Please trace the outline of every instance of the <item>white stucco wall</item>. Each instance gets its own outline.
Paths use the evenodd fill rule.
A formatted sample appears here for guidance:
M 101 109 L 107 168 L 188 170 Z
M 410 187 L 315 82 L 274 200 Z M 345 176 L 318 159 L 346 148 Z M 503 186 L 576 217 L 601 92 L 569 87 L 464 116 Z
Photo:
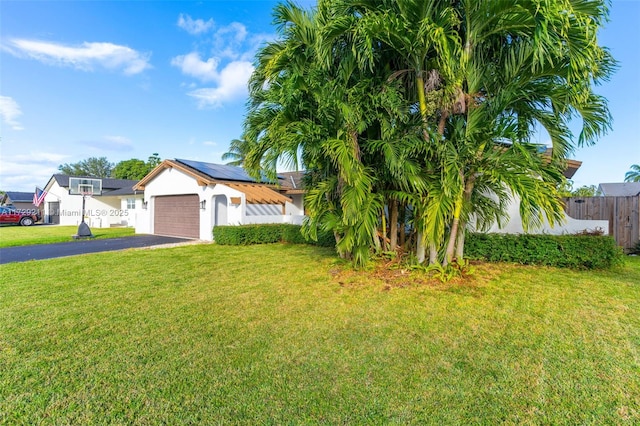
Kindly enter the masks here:
M 154 233 L 154 210 L 155 198 L 159 196 L 197 194 L 200 202 L 205 201 L 205 208 L 200 210 L 200 227 L 199 234 L 201 240 L 212 241 L 212 230 L 215 222 L 216 204 L 216 197 L 221 196 L 227 197 L 223 201 L 226 205 L 226 218 L 223 218 L 224 224 L 243 224 L 243 209 L 245 194 L 221 184 L 205 186 L 200 186 L 194 178 L 174 168 L 167 168 L 162 171 L 145 186 L 144 199 L 146 206 L 137 217 L 136 224 L 136 233 Z M 240 204 L 231 204 L 230 197 L 240 197 L 242 201 Z
M 135 218 L 134 212 L 126 210 L 126 198 L 138 198 L 137 203 L 142 207 L 142 195 L 132 196 L 105 196 L 87 197 L 85 200 L 85 221 L 90 227 L 101 228 L 107 228 L 113 225 L 124 226 L 134 226 Z M 67 188 L 61 187 L 54 180 L 45 197 L 43 209 L 46 223 L 46 219 L 50 217 L 52 213 L 50 209 L 52 202 L 59 202 L 59 225 L 75 226 L 79 225 L 82 220 L 82 201 L 83 197 L 79 195 L 69 195 Z
M 589 231 L 602 230 L 605 235 L 608 235 L 608 220 L 577 220 L 565 214 L 565 220 L 563 224 L 558 224 L 553 228 L 545 218 L 542 228 L 528 230 L 530 234 L 543 234 L 558 235 L 579 233 L 583 231 Z M 486 232 L 493 233 L 516 234 L 521 234 L 525 233 L 519 211 L 520 199 L 517 197 L 510 202 L 508 209 L 509 219 L 501 228 L 496 223 Z
M 146 215 L 146 212 L 143 211 L 143 198 L 142 193 L 138 195 L 124 196 L 120 197 L 120 221 L 120 225 L 125 226 L 132 227 L 136 227 L 136 224 L 142 214 Z M 134 199 L 134 209 L 128 209 L 128 199 Z
M 304 216 L 298 215 L 294 216 L 292 215 L 266 215 L 264 216 L 246 216 L 245 219 L 244 224 L 260 224 L 283 223 L 295 224 L 299 225 L 303 223 Z
M 201 240 L 211 241 L 213 237 L 212 232 L 216 219 L 216 209 L 217 201 L 224 203 L 219 212 L 226 211 L 226 217 L 221 217 L 221 225 L 233 225 L 267 223 L 290 223 L 301 224 L 303 219 L 302 212 L 302 196 L 299 197 L 300 206 L 288 202 L 285 207 L 285 214 L 270 214 L 283 209 L 279 204 L 276 208 L 269 206 L 264 208 L 254 205 L 247 207 L 245 194 L 222 184 L 200 186 L 193 177 L 175 168 L 166 168 L 145 185 L 144 198 L 146 209 L 142 209 L 136 220 L 136 233 L 153 233 L 155 196 L 198 194 L 200 202 L 205 201 L 205 208 L 200 210 L 200 227 L 199 234 Z M 241 202 L 237 204 L 231 204 L 231 197 L 240 198 Z
M 285 215 L 293 215 L 295 216 L 300 215 L 304 215 L 304 194 L 292 194 L 287 196 L 292 199 L 293 203 L 287 202 L 285 208 Z

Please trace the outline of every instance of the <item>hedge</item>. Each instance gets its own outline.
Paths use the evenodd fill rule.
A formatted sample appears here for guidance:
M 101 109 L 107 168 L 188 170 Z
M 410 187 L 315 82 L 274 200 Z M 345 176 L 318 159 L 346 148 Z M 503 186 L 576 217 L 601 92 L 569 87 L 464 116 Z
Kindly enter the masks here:
M 254 225 L 222 226 L 217 226 L 213 228 L 214 241 L 218 244 L 225 245 L 242 245 L 261 244 L 282 242 L 298 244 L 310 244 L 327 247 L 331 247 L 335 246 L 335 240 L 333 234 L 329 232 L 318 232 L 318 241 L 307 239 L 301 234 L 301 226 L 290 224 L 258 224 Z
M 585 269 L 604 269 L 619 263 L 623 257 L 622 249 L 616 243 L 612 236 L 577 235 L 534 235 L 522 234 L 518 235 L 510 234 L 482 234 L 474 233 L 467 235 L 465 243 L 465 257 L 469 259 L 492 261 L 514 262 L 514 263 L 563 267 Z
M 601 269 L 608 268 L 620 262 L 624 253 L 611 236 L 593 235 L 566 235 L 490 234 L 468 233 L 465 242 L 465 257 L 472 260 L 482 260 L 492 262 L 509 262 L 522 264 L 541 265 L 585 269 Z M 311 244 L 328 247 L 335 247 L 335 239 L 331 232 L 318 232 L 318 241 L 307 240 L 301 233 L 301 226 L 289 224 L 255 224 L 257 225 L 217 226 L 213 228 L 214 239 L 217 244 L 226 245 L 247 245 L 284 242 L 298 244 Z

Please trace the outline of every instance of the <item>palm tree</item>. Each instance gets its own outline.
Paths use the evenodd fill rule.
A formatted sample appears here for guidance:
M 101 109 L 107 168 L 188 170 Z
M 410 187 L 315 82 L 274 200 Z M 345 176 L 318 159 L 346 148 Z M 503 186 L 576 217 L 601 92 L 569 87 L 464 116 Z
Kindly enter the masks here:
M 438 140 L 429 129 L 428 118 L 434 111 L 429 102 L 429 94 L 437 89 L 438 75 L 430 71 L 430 62 L 438 48 L 446 45 L 456 34 L 454 30 L 455 17 L 444 2 L 432 0 L 424 1 L 348 1 L 326 2 L 334 7 L 335 18 L 328 22 L 323 31 L 321 57 L 333 56 L 336 43 L 343 43 L 345 38 L 352 43 L 355 57 L 362 69 L 386 68 L 392 66 L 387 72 L 387 77 L 393 80 L 401 78 L 407 83 L 406 92 L 410 104 L 416 103 L 422 125 L 422 134 L 425 142 L 431 143 Z M 417 243 L 418 260 L 422 263 L 428 238 L 425 232 L 426 221 L 418 215 L 415 224 L 418 230 Z M 421 202 L 427 199 L 423 196 L 412 197 L 415 202 Z M 425 211 L 427 206 L 415 206 L 415 212 Z M 427 154 L 420 161 L 429 162 Z M 432 236 L 430 246 L 434 245 Z
M 251 149 L 250 143 L 244 139 L 233 139 L 229 146 L 229 150 L 222 155 L 221 159 L 228 162 L 226 164 L 234 166 L 243 166 L 247 155 Z
M 416 209 L 426 215 L 419 220 L 425 228 L 427 241 L 443 255 L 443 263 L 451 262 L 455 250 L 461 257 L 466 223 L 472 215 L 480 212 L 473 204 L 477 181 L 489 175 L 481 168 L 484 159 L 506 149 L 495 143 L 507 136 L 512 147 L 506 151 L 522 154 L 527 173 L 520 172 L 515 181 L 502 172 L 500 185 L 510 185 L 510 192 L 520 194 L 525 223 L 538 223 L 544 214 L 551 223 L 559 219 L 560 206 L 552 190 L 543 190 L 530 178 L 543 179 L 544 188 L 551 188 L 550 181 L 558 180 L 560 163 L 573 148 L 568 122 L 572 116 L 580 116 L 584 123 L 577 145 L 591 143 L 608 128 L 609 116 L 605 101 L 591 92 L 593 82 L 608 77 L 614 64 L 607 52 L 598 45 L 593 28 L 607 18 L 604 2 L 576 1 L 560 1 L 543 8 L 526 1 L 465 0 L 450 2 L 404 0 L 392 1 L 336 1 L 338 8 L 352 14 L 347 18 L 334 21 L 327 31 L 331 37 L 344 33 L 348 34 L 360 62 L 370 68 L 376 66 L 376 51 L 392 50 L 399 59 L 393 63 L 402 67 L 391 71 L 390 78 L 414 72 L 417 98 L 411 97 L 407 101 L 417 104 L 424 123 L 424 136 L 434 145 L 424 158 L 425 166 L 440 177 L 422 198 L 428 205 Z M 551 162 L 546 163 L 528 151 L 526 142 L 535 123 L 540 123 L 550 133 L 554 148 Z M 435 91 L 442 92 L 431 118 L 424 99 Z M 504 167 L 508 172 L 511 163 L 504 162 L 491 167 Z M 425 82 L 424 76 L 430 76 L 430 85 Z M 498 194 L 510 194 L 497 188 Z
M 627 182 L 640 182 L 640 165 L 636 164 L 632 164 L 634 165 L 631 165 L 630 170 L 625 174 L 625 178 L 624 181 Z
M 426 245 L 430 248 L 430 262 L 446 264 L 463 256 L 464 231 L 470 221 L 481 227 L 504 216 L 506 202 L 514 193 L 520 197 L 523 222 L 534 226 L 545 218 L 552 223 L 560 219 L 561 209 L 555 191 L 564 159 L 574 146 L 568 124 L 571 118 L 578 115 L 584 123 L 577 145 L 590 144 L 608 129 L 609 116 L 605 101 L 591 92 L 593 83 L 608 77 L 614 64 L 607 52 L 597 44 L 596 29 L 607 16 L 603 1 L 564 0 L 542 6 L 523 0 L 463 0 L 452 2 L 429 0 L 321 0 L 315 12 L 307 12 L 291 4 L 277 6 L 275 16 L 282 39 L 267 45 L 258 53 L 257 66 L 250 85 L 251 101 L 244 134 L 251 147 L 244 164 L 255 173 L 261 168 L 275 175 L 275 164 L 283 159 L 305 167 L 311 178 L 307 200 L 310 211 L 310 233 L 314 226 L 334 230 L 340 254 L 363 264 L 370 252 L 384 246 L 387 235 L 395 236 L 409 224 L 417 231 L 416 257 L 422 262 Z M 527 142 L 535 124 L 540 124 L 549 132 L 553 145 L 551 158 L 545 158 Z M 400 224 L 400 216 L 411 222 Z
M 371 190 L 373 183 L 373 171 L 362 163 L 359 135 L 366 126 L 367 116 L 359 99 L 371 86 L 364 79 L 355 77 L 344 59 L 341 67 L 326 69 L 319 65 L 315 51 L 318 20 L 317 14 L 303 11 L 292 3 L 275 8 L 275 18 L 283 36 L 282 40 L 268 44 L 258 54 L 258 65 L 250 83 L 252 100 L 246 122 L 246 137 L 251 141 L 252 151 L 247 154 L 246 164 L 254 173 L 261 168 L 274 175 L 278 161 L 288 161 L 296 166 L 302 161 L 308 173 L 316 178 L 308 185 L 309 227 L 323 227 L 334 231 L 339 253 L 360 265 L 365 262 L 376 235 L 378 213 L 381 208 L 379 197 Z

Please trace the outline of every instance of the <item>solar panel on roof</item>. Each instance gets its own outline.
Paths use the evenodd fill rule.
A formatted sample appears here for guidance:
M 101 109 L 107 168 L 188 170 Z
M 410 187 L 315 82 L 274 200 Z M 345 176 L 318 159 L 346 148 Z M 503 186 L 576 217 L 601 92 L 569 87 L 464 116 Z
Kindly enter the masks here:
M 190 160 L 178 159 L 175 160 L 190 167 L 214 179 L 235 181 L 248 182 L 257 182 L 256 180 L 249 176 L 243 168 L 234 166 L 216 164 Z M 260 182 L 269 182 L 265 177 Z

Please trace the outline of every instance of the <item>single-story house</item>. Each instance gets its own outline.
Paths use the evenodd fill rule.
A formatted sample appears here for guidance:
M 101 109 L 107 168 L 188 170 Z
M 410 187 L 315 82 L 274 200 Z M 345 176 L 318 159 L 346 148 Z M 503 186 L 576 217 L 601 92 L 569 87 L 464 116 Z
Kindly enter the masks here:
M 42 205 L 39 207 L 33 204 L 34 192 L 6 191 L 4 195 L 0 196 L 0 205 L 7 206 L 16 209 L 20 210 L 24 210 L 35 211 L 39 210 L 42 215 Z
M 212 228 L 217 225 L 234 225 L 264 223 L 288 223 L 301 224 L 304 218 L 304 191 L 302 187 L 303 172 L 284 172 L 278 174 L 278 183 L 253 179 L 240 167 L 180 159 L 164 161 L 134 186 L 133 191 L 144 191 L 143 209 L 136 222 L 136 233 L 143 233 L 176 236 L 212 241 Z M 596 220 L 577 220 L 567 216 L 565 223 L 551 228 L 547 223 L 540 229 L 531 232 L 555 234 L 575 233 L 600 228 L 607 232 L 607 222 Z M 514 199 L 509 208 L 510 219 L 503 227 L 493 226 L 489 232 L 510 233 L 524 233 L 519 213 L 519 201 Z M 571 179 L 582 163 L 578 161 L 569 160 L 565 176 Z
M 143 210 L 143 190 L 133 190 L 134 185 L 139 181 L 133 180 L 102 178 L 102 191 L 100 195 L 86 196 L 85 201 L 85 221 L 90 227 L 103 228 L 118 226 L 126 226 L 135 227 L 139 216 Z M 82 220 L 82 195 L 70 195 L 69 186 L 69 180 L 70 176 L 62 174 L 54 174 L 47 183 L 44 189 L 47 193 L 44 199 L 44 222 L 49 224 L 72 225 L 78 225 Z M 91 177 L 81 177 L 91 179 Z
M 303 193 L 300 187 L 300 179 L 294 174 L 280 175 L 279 180 L 288 186 L 284 186 L 263 180 L 259 181 L 252 178 L 240 167 L 180 159 L 166 159 L 132 188 L 137 191 L 144 191 L 144 208 L 146 213 L 140 216 L 136 224 L 136 233 L 143 233 L 184 237 L 212 241 L 212 228 L 217 225 L 232 225 L 266 223 L 302 223 L 304 212 L 302 201 Z
M 603 183 L 599 184 L 598 191 L 598 195 L 605 196 L 640 196 L 640 182 L 625 182 L 621 183 Z

